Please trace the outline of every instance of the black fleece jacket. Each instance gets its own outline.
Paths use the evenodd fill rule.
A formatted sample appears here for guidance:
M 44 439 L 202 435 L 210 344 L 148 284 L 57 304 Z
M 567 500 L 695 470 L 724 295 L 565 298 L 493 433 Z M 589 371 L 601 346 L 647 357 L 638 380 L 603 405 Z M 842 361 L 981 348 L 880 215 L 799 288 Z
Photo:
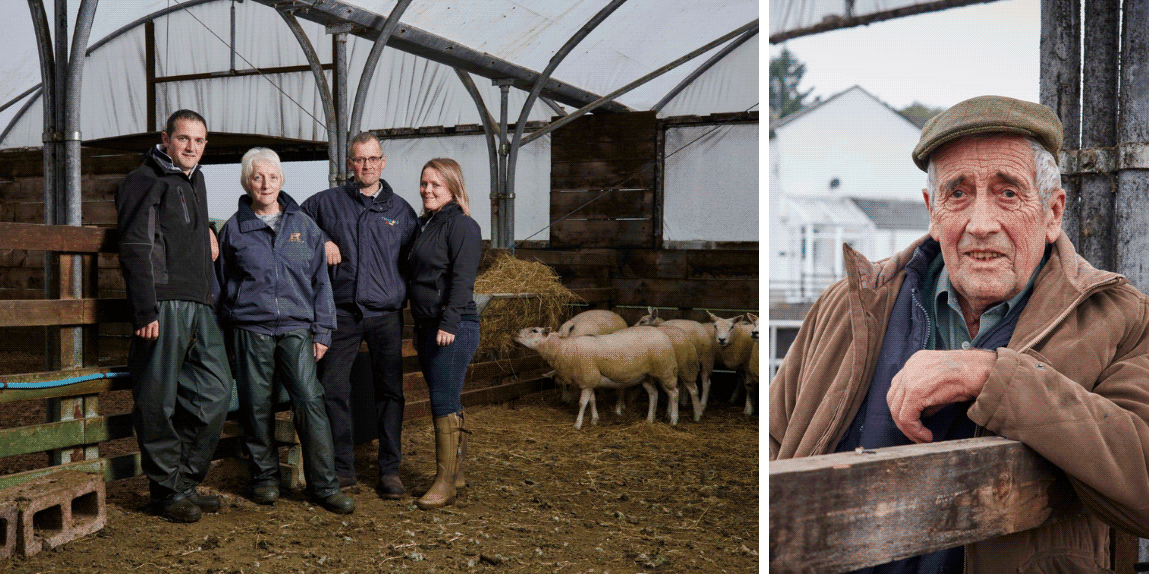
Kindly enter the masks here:
M 477 309 L 472 295 L 481 253 L 481 231 L 476 221 L 465 214 L 457 203 L 450 202 L 431 215 L 419 218 L 419 226 L 410 255 L 412 277 L 408 291 L 413 318 L 418 322 L 438 321 L 441 330 L 455 335 L 460 318 L 465 317 L 477 320 Z
M 120 235 L 120 261 L 134 328 L 142 328 L 158 318 L 158 301 L 182 300 L 214 305 L 209 226 L 204 178 L 197 165 L 189 176 L 173 165 L 169 156 L 157 145 L 148 151 L 141 166 L 129 173 L 120 184 L 115 199 Z

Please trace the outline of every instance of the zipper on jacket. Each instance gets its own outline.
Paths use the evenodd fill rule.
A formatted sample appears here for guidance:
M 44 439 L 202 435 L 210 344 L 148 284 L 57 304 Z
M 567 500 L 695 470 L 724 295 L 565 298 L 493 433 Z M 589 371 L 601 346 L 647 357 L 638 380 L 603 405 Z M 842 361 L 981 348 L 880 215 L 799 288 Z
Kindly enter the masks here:
M 191 224 L 191 220 L 189 210 L 188 210 L 186 198 L 182 186 L 178 186 L 177 189 L 179 193 L 181 201 L 185 223 Z
M 932 323 L 928 312 L 918 298 L 918 290 L 915 288 L 911 288 L 911 298 L 913 302 L 923 313 L 925 317 L 926 323 L 925 339 L 922 341 L 921 350 L 926 350 L 926 346 L 932 332 Z

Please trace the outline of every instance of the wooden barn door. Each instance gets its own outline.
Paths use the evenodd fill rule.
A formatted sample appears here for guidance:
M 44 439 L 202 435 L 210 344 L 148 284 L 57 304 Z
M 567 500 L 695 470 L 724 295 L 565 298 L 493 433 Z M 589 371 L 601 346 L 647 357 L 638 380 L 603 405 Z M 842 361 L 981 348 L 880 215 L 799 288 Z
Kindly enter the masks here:
M 551 143 L 552 156 L 550 218 L 552 222 L 550 242 L 552 248 L 592 247 L 656 247 L 661 226 L 656 199 L 657 122 L 655 112 L 635 112 L 584 116 L 553 132 Z

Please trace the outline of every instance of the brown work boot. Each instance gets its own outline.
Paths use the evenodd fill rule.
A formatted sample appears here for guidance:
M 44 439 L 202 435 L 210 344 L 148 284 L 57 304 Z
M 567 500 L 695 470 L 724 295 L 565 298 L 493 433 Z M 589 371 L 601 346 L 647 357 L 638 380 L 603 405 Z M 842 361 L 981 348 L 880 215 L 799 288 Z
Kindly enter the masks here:
M 435 430 L 437 472 L 433 483 L 424 495 L 415 502 L 416 506 L 424 510 L 440 508 L 454 503 L 456 496 L 456 477 L 460 455 L 460 434 L 461 418 L 458 413 L 452 413 L 443 417 L 435 418 L 433 422 Z
M 398 474 L 381 475 L 376 486 L 376 490 L 382 498 L 389 499 L 400 500 L 409 497 Z

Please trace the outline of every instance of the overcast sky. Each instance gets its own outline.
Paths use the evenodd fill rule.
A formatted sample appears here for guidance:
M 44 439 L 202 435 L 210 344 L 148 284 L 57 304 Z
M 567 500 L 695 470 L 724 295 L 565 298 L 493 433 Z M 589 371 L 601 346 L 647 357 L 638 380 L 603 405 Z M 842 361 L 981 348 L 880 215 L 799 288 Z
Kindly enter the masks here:
M 975 95 L 996 94 L 1034 101 L 1039 97 L 1040 0 L 999 0 L 994 2 L 887 21 L 860 27 L 817 34 L 770 46 L 770 56 L 775 58 L 784 46 L 807 65 L 801 88 L 814 88 L 813 96 L 829 97 L 857 84 L 898 110 L 917 101 L 932 107 L 947 107 Z

